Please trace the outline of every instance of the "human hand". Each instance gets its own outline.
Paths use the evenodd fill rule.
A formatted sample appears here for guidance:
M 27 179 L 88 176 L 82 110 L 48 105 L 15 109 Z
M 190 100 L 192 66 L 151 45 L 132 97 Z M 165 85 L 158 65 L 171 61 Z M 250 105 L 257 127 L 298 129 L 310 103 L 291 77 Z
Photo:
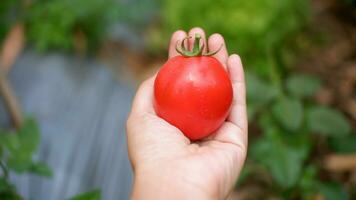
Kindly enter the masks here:
M 129 155 L 134 171 L 134 183 L 132 195 L 132 199 L 225 199 L 234 185 L 245 161 L 247 146 L 247 120 L 245 96 L 245 85 L 243 68 L 239 56 L 235 55 L 228 56 L 223 37 L 216 33 L 208 38 L 208 46 L 211 51 L 217 50 L 223 43 L 223 48 L 213 56 L 220 61 L 228 72 L 232 83 L 234 96 L 230 113 L 227 119 L 217 131 L 207 138 L 201 141 L 192 143 L 180 130 L 156 115 L 153 106 L 153 94 L 154 76 L 147 80 L 141 85 L 135 97 L 130 115 L 127 122 L 127 134 Z M 172 36 L 169 48 L 169 58 L 179 55 L 175 49 L 176 42 L 183 39 L 188 35 L 183 31 L 177 31 Z M 197 33 L 202 36 L 202 41 L 206 42 L 205 32 L 199 28 L 194 28 L 189 31 L 189 36 L 193 36 Z M 192 46 L 194 40 L 190 38 L 188 46 Z

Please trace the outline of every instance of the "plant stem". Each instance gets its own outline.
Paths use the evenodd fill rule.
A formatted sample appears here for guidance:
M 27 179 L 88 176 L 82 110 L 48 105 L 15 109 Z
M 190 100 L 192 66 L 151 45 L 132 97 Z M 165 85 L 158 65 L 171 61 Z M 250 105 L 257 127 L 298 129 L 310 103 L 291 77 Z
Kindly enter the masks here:
M 5 165 L 1 160 L 0 162 L 0 166 L 3 172 L 4 177 L 7 181 L 9 174 L 8 170 Z
M 6 78 L 4 74 L 1 70 L 0 72 L 0 96 L 2 96 L 4 101 L 5 106 L 8 111 L 10 115 L 14 125 L 16 129 L 19 129 L 21 127 L 23 120 L 23 118 L 21 110 L 18 102 Z

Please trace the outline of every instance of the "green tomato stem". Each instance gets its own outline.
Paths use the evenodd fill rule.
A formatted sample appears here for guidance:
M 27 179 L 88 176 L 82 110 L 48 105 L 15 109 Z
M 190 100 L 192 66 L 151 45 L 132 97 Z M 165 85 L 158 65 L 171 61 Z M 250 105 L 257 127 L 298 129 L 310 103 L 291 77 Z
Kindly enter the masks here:
M 223 46 L 223 44 L 215 51 L 211 52 L 203 53 L 204 45 L 204 41 L 201 46 L 200 43 L 201 37 L 199 34 L 195 34 L 195 36 L 192 50 L 190 52 L 185 46 L 185 42 L 192 38 L 191 37 L 191 36 L 186 37 L 181 41 L 177 41 L 176 47 L 175 47 L 177 52 L 183 56 L 186 57 L 208 56 L 212 56 L 219 52 Z

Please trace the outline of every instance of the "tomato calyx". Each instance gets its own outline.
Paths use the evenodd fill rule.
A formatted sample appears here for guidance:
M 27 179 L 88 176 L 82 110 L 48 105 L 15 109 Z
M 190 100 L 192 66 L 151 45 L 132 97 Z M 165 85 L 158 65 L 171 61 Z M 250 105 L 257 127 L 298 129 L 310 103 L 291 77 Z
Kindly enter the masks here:
M 176 46 L 176 51 L 180 54 L 185 57 L 189 57 L 206 56 L 212 56 L 214 55 L 222 49 L 223 44 L 215 51 L 204 53 L 203 54 L 204 45 L 204 41 L 201 46 L 200 43 L 201 37 L 199 34 L 195 34 L 194 42 L 193 43 L 193 47 L 191 51 L 186 48 L 185 45 L 187 40 L 193 38 L 190 36 L 185 37 L 182 41 L 177 41 Z

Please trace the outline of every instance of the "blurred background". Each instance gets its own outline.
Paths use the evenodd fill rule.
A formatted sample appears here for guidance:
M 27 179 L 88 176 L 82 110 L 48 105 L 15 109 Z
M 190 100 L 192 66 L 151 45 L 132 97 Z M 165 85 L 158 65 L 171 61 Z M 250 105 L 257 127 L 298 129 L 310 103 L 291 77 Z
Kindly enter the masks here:
M 356 199 L 356 0 L 248 0 L 179 0 L 1 0 L 0 7 L 0 199 L 129 199 L 132 181 L 132 174 L 126 150 L 125 123 L 137 85 L 156 71 L 167 60 L 167 47 L 170 35 L 177 29 L 187 30 L 197 26 L 202 27 L 209 34 L 220 33 L 224 36 L 230 53 L 238 53 L 242 58 L 246 71 L 248 98 L 249 130 L 249 145 L 248 160 L 230 199 L 286 199 L 337 200 Z

